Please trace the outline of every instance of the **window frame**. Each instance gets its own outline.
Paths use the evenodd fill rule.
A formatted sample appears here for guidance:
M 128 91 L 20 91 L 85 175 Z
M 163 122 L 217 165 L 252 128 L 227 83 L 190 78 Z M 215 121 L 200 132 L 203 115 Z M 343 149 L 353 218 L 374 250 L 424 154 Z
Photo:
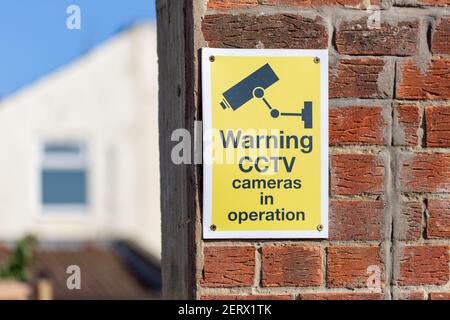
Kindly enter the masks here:
M 65 140 L 55 139 L 46 139 L 40 143 L 39 150 L 38 179 L 38 199 L 41 216 L 61 217 L 79 216 L 79 217 L 88 215 L 91 204 L 90 180 L 91 168 L 88 157 L 87 143 L 84 139 L 70 139 Z M 43 174 L 45 169 L 51 170 L 54 169 L 82 169 L 85 173 L 85 203 L 81 204 L 45 204 L 43 197 L 44 187 Z M 77 155 L 61 152 L 59 155 L 57 151 L 52 155 L 48 153 L 47 147 L 53 145 L 74 145 L 78 147 L 79 151 Z

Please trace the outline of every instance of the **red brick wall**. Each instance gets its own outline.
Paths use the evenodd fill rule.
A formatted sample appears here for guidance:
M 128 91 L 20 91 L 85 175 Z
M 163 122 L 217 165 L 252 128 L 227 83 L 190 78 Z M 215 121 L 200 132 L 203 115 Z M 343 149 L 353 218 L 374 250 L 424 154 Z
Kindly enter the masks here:
M 329 81 L 330 111 L 330 235 L 328 240 L 270 241 L 202 241 L 198 248 L 198 298 L 209 299 L 450 299 L 449 269 L 450 225 L 450 13 L 449 0 L 375 0 L 368 12 L 368 0 L 201 0 L 196 23 L 199 27 L 196 34 L 200 46 L 232 48 L 270 48 L 329 49 L 330 59 Z M 380 288 L 367 287 L 374 267 L 380 270 Z M 372 28 L 370 16 L 377 17 L 377 7 L 381 21 Z

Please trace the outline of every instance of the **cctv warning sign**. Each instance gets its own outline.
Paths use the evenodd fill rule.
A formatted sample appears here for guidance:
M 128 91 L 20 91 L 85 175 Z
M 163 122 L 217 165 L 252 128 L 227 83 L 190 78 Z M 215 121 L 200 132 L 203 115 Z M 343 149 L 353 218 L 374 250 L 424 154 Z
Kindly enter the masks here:
M 207 49 L 202 49 L 203 151 L 204 171 L 203 182 L 203 237 L 208 238 L 327 238 L 328 234 L 328 58 L 326 50 Z

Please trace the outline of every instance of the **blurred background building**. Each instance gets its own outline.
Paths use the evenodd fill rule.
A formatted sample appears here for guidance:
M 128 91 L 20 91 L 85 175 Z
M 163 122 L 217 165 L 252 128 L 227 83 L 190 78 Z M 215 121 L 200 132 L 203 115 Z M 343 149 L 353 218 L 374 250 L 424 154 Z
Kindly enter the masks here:
M 27 10 L 12 0 L 0 3 L 0 39 L 10 47 L 0 53 L 0 67 L 5 71 L 0 76 L 0 259 L 0 298 L 5 297 L 5 292 L 21 292 L 16 297 L 69 299 L 74 298 L 158 298 L 160 286 L 160 230 L 156 36 L 153 0 L 123 1 L 76 1 L 81 13 L 81 30 L 71 30 L 66 27 L 67 9 L 74 1 L 61 1 L 56 6 L 53 1 L 31 2 Z M 8 271 L 22 255 L 17 241 L 30 233 L 37 239 L 37 244 L 24 244 L 33 248 L 32 258 L 23 258 L 27 274 L 22 279 Z M 79 266 L 81 271 L 81 289 L 70 290 L 66 284 L 68 277 L 67 268 L 72 265 Z

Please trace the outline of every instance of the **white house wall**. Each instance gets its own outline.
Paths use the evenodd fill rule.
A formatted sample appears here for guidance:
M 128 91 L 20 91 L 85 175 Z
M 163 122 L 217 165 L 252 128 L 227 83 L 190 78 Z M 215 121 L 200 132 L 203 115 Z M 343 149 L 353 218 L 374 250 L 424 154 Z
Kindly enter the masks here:
M 117 36 L 79 60 L 53 73 L 0 102 L 0 241 L 10 241 L 30 232 L 45 240 L 95 240 L 125 237 L 134 239 L 158 256 L 160 251 L 159 172 L 158 137 L 156 31 L 154 25 L 145 24 L 137 26 Z M 90 204 L 85 214 L 56 213 L 50 214 L 44 212 L 40 202 L 40 149 L 45 141 L 54 140 L 81 140 L 87 143 L 89 167 L 89 193 Z

